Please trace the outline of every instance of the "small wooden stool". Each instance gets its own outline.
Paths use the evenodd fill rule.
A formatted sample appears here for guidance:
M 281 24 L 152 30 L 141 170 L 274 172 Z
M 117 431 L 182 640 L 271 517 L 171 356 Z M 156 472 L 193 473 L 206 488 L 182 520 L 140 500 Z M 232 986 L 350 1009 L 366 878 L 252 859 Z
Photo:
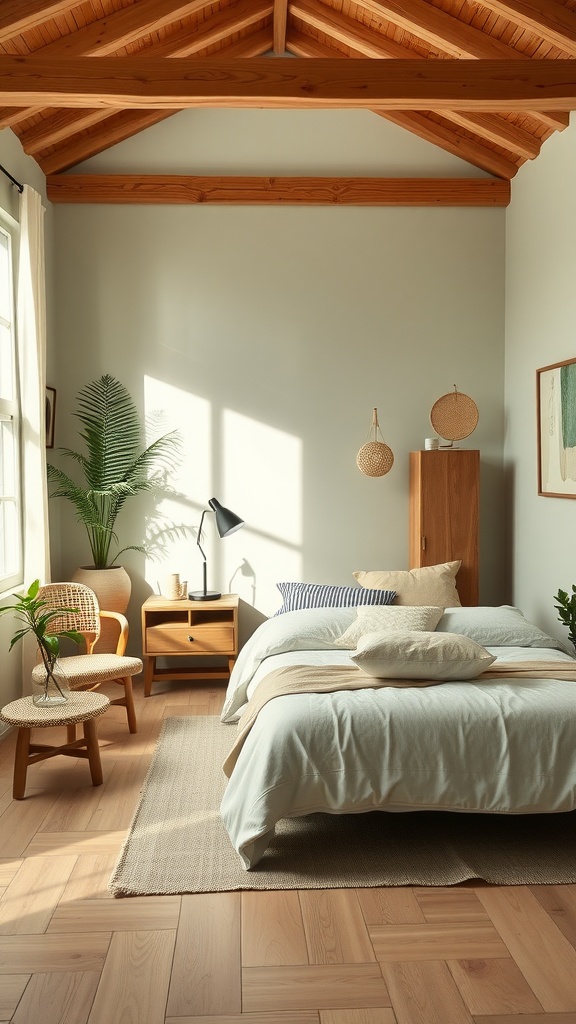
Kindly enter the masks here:
M 0 719 L 18 728 L 15 756 L 13 790 L 13 798 L 19 800 L 24 798 L 28 765 L 60 754 L 88 759 L 93 786 L 102 785 L 103 777 L 95 720 L 107 710 L 110 703 L 109 698 L 100 693 L 79 691 L 71 691 L 66 704 L 43 708 L 34 704 L 32 697 L 25 697 L 12 702 L 1 709 Z M 72 726 L 83 722 L 84 739 L 71 740 L 60 746 L 30 743 L 31 729 L 61 726 Z

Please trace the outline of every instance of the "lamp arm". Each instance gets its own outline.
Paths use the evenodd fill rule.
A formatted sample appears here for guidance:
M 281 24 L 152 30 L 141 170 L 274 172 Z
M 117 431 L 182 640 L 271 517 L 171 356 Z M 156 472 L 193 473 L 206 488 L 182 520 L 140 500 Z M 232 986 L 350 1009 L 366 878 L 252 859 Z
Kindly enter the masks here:
M 208 509 L 204 509 L 202 513 L 197 535 L 197 545 L 203 557 L 204 563 L 206 563 L 206 555 L 200 543 L 200 539 L 202 534 L 202 529 L 204 517 Z

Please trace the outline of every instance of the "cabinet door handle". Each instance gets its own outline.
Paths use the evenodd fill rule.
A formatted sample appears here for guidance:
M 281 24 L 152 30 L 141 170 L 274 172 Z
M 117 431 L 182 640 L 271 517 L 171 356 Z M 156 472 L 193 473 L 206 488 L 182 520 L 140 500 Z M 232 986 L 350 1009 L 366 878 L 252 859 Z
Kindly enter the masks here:
M 421 540 L 421 546 L 422 550 L 426 550 L 426 536 L 424 535 L 422 535 Z
M 194 638 L 191 634 L 190 636 L 189 634 L 188 639 L 191 642 L 193 642 Z

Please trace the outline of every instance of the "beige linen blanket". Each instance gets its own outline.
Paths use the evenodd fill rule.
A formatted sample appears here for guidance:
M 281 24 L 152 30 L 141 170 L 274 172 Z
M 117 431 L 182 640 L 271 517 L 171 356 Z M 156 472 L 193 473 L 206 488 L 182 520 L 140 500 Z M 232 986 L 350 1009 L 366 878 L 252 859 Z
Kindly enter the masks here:
M 443 684 L 446 680 L 381 679 L 369 676 L 357 667 L 339 665 L 323 666 L 302 665 L 298 666 L 288 666 L 271 671 L 260 683 L 248 703 L 238 723 L 238 729 L 235 742 L 223 765 L 225 776 L 230 777 L 246 739 L 260 711 L 268 702 L 276 697 L 293 694 L 334 692 L 344 690 L 387 687 L 400 688 L 429 687 Z M 497 678 L 537 679 L 546 678 L 576 681 L 576 667 L 573 663 L 553 661 L 545 662 L 501 662 L 497 660 L 474 680 L 470 680 L 471 684 Z

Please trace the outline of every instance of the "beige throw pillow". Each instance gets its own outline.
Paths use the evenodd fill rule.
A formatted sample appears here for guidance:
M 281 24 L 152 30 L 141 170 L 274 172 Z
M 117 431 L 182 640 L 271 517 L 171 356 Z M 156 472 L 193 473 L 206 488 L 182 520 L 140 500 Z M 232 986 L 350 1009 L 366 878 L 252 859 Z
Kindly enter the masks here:
M 434 630 L 443 613 L 443 607 L 400 607 L 391 605 L 389 606 L 358 606 L 356 618 L 346 630 L 335 642 L 338 646 L 350 649 L 355 649 L 360 638 L 367 634 L 376 632 L 382 635 L 385 631 L 396 630 L 404 631 L 408 630 L 429 631 Z
M 352 574 L 361 586 L 373 589 L 383 589 L 396 590 L 396 605 L 429 605 L 440 606 L 444 608 L 460 606 L 461 604 L 455 582 L 456 575 L 461 565 L 461 560 L 409 570 L 391 570 L 357 571 Z
M 468 638 L 458 634 L 417 631 L 393 631 L 386 633 L 369 633 L 360 638 L 356 650 L 350 657 L 360 669 L 371 677 L 394 679 L 470 680 L 477 677 L 495 661 L 495 657 L 478 644 Z

